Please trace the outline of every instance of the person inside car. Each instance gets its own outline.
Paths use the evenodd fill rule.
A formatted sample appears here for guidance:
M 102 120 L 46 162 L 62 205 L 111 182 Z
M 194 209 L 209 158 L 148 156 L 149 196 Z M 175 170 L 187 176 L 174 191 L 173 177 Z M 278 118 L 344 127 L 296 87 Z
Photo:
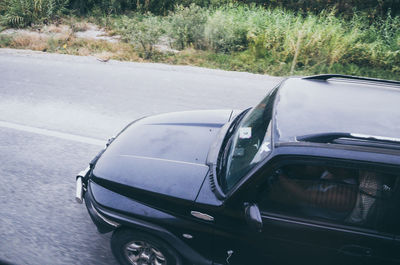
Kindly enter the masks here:
M 368 216 L 373 210 L 374 206 L 376 206 L 376 202 L 380 188 L 382 185 L 379 180 L 383 179 L 376 173 L 369 171 L 359 170 L 359 190 L 356 203 L 351 213 L 348 217 L 346 221 L 353 223 L 362 224 L 368 221 Z
M 327 169 L 311 166 L 295 166 L 297 175 L 292 168 L 288 170 L 278 172 L 277 180 L 271 189 L 271 199 L 278 201 L 284 204 L 289 204 L 296 207 L 299 213 L 302 215 L 334 220 L 344 220 L 351 212 L 356 204 L 358 189 L 357 174 L 352 170 L 331 167 Z M 302 167 L 302 172 L 297 171 Z M 287 171 L 291 176 L 284 172 Z

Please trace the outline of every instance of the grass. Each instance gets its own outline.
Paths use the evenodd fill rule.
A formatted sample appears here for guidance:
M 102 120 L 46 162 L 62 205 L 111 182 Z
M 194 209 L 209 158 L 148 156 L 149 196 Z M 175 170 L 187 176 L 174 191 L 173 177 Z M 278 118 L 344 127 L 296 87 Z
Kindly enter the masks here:
M 336 14 L 335 10 L 322 12 L 318 14 L 301 15 L 280 9 L 265 9 L 260 7 L 240 5 L 227 5 L 212 9 L 200 9 L 194 6 L 179 9 L 175 12 L 165 17 L 158 17 L 164 27 L 158 29 L 171 38 L 172 44 L 179 42 L 177 48 L 184 50 L 180 54 L 154 58 L 151 60 L 185 63 L 232 70 L 281 75 L 329 73 L 340 73 L 397 79 L 400 75 L 400 17 L 392 17 L 388 15 L 373 22 L 369 21 L 365 15 L 357 14 L 350 20 L 342 18 Z M 124 23 L 135 25 L 136 29 L 140 27 L 140 14 L 133 14 L 129 17 L 116 17 L 108 19 L 108 27 L 115 32 L 125 36 L 130 34 L 129 29 Z M 194 20 L 198 21 L 196 28 L 190 23 Z M 146 36 L 146 31 L 142 31 L 141 35 Z M 201 19 L 204 15 L 208 19 Z M 189 38 L 195 34 L 196 38 Z
M 148 62 L 154 62 L 171 64 L 176 65 L 187 65 L 234 71 L 242 71 L 280 76 L 287 76 L 290 72 L 290 65 L 283 62 L 276 64 L 264 59 L 256 58 L 249 51 L 237 52 L 229 54 L 199 50 L 188 48 L 176 54 L 172 53 L 157 53 L 150 59 L 145 59 L 140 56 L 140 52 L 136 51 L 132 45 L 127 43 L 111 43 L 104 41 L 99 41 L 73 38 L 67 35 L 56 37 L 43 38 L 33 34 L 23 34 L 14 36 L 4 35 L 0 35 L 0 48 L 7 48 L 26 49 L 56 53 L 84 56 L 93 56 L 105 61 L 111 59 L 123 61 Z M 361 67 L 355 64 L 349 64 L 345 65 L 335 64 L 329 67 L 322 65 L 312 70 L 308 69 L 297 69 L 291 74 L 296 75 L 307 75 L 323 73 L 333 73 L 375 77 L 378 78 L 400 80 L 399 75 L 387 70 L 370 67 Z
M 53 33 L 49 35 L 33 33 L 16 34 L 12 36 L 0 35 L 0 47 L 22 48 L 43 51 L 79 55 L 92 55 L 104 60 L 113 59 L 128 61 L 141 61 L 200 66 L 205 67 L 283 76 L 288 75 L 304 75 L 324 73 L 335 73 L 368 76 L 382 78 L 400 80 L 400 17 L 387 16 L 371 23 L 365 16 L 359 14 L 348 20 L 336 15 L 334 10 L 330 12 L 324 11 L 318 14 L 301 15 L 280 9 L 265 9 L 261 7 L 230 5 L 207 9 L 196 6 L 180 7 L 173 13 L 163 16 L 156 16 L 151 14 L 132 13 L 128 15 L 100 16 L 85 18 L 69 16 L 57 20 L 69 30 L 64 30 L 61 24 L 42 26 L 41 31 Z M 105 28 L 110 35 L 122 35 L 122 41 L 117 43 L 95 40 L 79 39 L 75 37 L 74 33 L 87 30 L 92 26 L 88 22 L 97 24 Z M 162 53 L 153 48 L 162 41 L 169 42 L 173 48 L 179 49 L 180 53 L 166 52 Z
M 312 70 L 306 69 L 299 69 L 290 74 L 290 66 L 284 63 L 276 64 L 270 64 L 267 60 L 254 58 L 250 55 L 248 51 L 229 54 L 224 54 L 207 51 L 202 51 L 190 49 L 187 49 L 178 54 L 158 57 L 155 61 L 164 63 L 182 65 L 191 65 L 203 67 L 233 71 L 241 71 L 279 76 L 296 75 L 309 75 L 325 73 L 329 73 L 346 74 L 360 76 L 367 76 L 386 79 L 400 80 L 399 75 L 393 73 L 393 72 L 382 69 L 369 67 L 363 67 L 353 64 L 344 65 L 336 64 L 328 68 L 323 66 Z
M 21 34 L 9 35 L 0 35 L 0 48 L 30 49 L 31 50 L 74 55 L 87 56 L 94 56 L 100 59 L 105 60 L 112 59 L 126 61 L 144 61 L 132 47 L 130 44 L 124 43 L 111 43 L 106 41 L 75 38 L 72 34 L 62 34 L 55 36 L 42 36 L 37 33 L 19 33 Z
M 11 36 L 5 35 L 0 35 L 0 48 L 6 48 L 11 47 L 11 45 L 13 38 Z
M 56 19 L 65 12 L 68 5 L 68 0 L 2 0 L 0 3 L 0 21 L 5 25 L 16 27 L 24 27 L 35 24 L 40 23 L 47 23 L 48 21 Z

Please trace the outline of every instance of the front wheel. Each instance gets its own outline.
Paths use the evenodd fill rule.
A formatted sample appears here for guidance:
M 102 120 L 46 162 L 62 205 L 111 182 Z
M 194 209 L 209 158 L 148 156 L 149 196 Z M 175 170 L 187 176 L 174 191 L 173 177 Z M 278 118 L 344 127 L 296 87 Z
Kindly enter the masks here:
M 119 229 L 113 232 L 111 240 L 111 248 L 114 255 L 120 264 L 127 265 L 182 265 L 181 260 L 178 254 L 170 247 L 162 241 L 148 234 L 127 229 Z

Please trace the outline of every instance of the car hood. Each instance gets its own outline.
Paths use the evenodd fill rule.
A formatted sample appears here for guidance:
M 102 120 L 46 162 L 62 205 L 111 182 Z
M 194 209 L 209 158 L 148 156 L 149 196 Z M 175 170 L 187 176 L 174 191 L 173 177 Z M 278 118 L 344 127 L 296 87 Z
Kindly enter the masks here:
M 118 136 L 101 156 L 94 167 L 93 174 L 95 178 L 120 185 L 159 194 L 193 201 L 196 196 L 207 173 L 209 168 L 206 164 L 206 158 L 210 145 L 222 126 L 231 118 L 232 110 L 214 110 L 212 111 L 195 111 L 171 113 L 153 116 L 141 119 L 133 123 Z

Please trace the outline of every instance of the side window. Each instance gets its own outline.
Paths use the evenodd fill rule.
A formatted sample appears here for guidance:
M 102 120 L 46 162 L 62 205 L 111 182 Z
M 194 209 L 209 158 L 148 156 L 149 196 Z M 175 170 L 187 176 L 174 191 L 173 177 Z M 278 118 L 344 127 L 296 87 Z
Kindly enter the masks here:
M 395 192 L 397 179 L 394 175 L 367 170 L 339 167 L 320 166 L 300 164 L 282 166 L 266 177 L 266 182 L 260 191 L 259 206 L 261 211 L 311 219 L 328 221 L 336 223 L 388 231 L 396 229 L 390 220 L 394 218 L 395 200 Z

